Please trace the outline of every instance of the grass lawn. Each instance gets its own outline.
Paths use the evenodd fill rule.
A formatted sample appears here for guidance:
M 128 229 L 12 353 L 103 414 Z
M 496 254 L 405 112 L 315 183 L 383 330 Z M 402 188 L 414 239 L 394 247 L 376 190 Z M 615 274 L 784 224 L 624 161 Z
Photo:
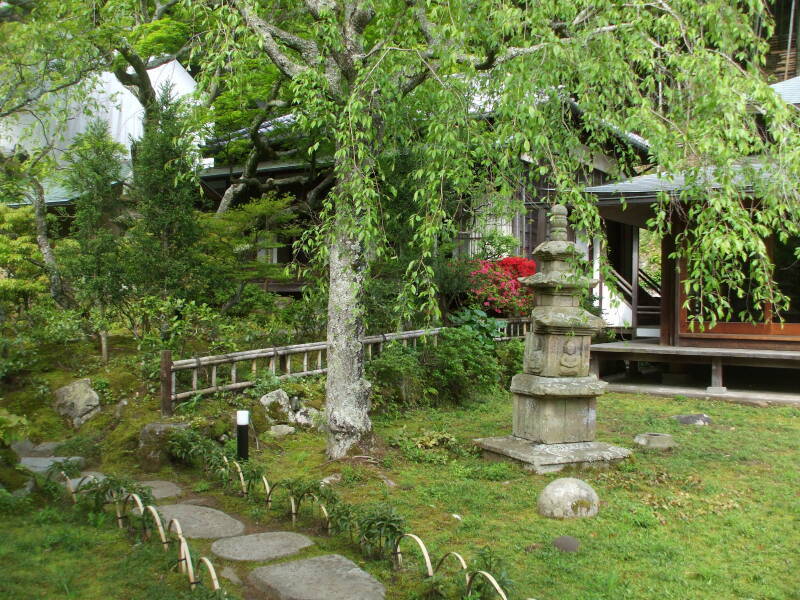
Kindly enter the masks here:
M 542 600 L 635 599 L 800 599 L 800 493 L 800 408 L 758 408 L 704 401 L 609 394 L 598 403 L 599 439 L 631 447 L 634 434 L 649 431 L 673 433 L 681 447 L 667 454 L 637 451 L 633 458 L 607 471 L 584 471 L 578 475 L 593 486 L 602 500 L 600 514 L 592 519 L 560 521 L 541 518 L 536 511 L 537 496 L 546 484 L 563 474 L 536 476 L 507 463 L 490 463 L 469 454 L 471 438 L 510 433 L 511 405 L 507 395 L 463 409 L 420 410 L 393 417 L 377 417 L 375 425 L 379 441 L 375 466 L 324 462 L 324 438 L 321 434 L 301 433 L 270 444 L 257 459 L 265 462 L 273 479 L 302 476 L 319 477 L 341 471 L 340 493 L 352 502 L 389 501 L 408 519 L 410 530 L 424 539 L 436 559 L 452 549 L 471 559 L 479 548 L 489 545 L 506 560 L 509 577 L 516 583 L 510 597 Z M 400 437 L 411 439 L 434 429 L 457 437 L 456 452 L 436 449 L 419 451 L 391 447 L 385 442 Z M 416 573 L 392 574 L 387 566 L 370 561 L 365 565 L 387 584 L 389 598 L 414 598 L 420 578 Z M 704 427 L 678 425 L 669 415 L 704 412 L 712 416 L 714 424 Z M 555 550 L 550 542 L 563 534 L 581 539 L 581 550 L 573 555 Z M 309 509 L 299 527 L 313 523 Z M 224 501 L 233 509 L 241 502 L 229 497 Z M 414 562 L 409 544 L 406 562 Z M 382 477 L 398 484 L 389 489 Z M 340 545 L 332 540 L 326 545 L 333 549 Z M 284 508 L 280 500 L 274 515 Z
M 169 558 L 156 543 L 135 544 L 108 519 L 100 519 L 95 526 L 87 524 L 85 517 L 76 515 L 66 506 L 53 506 L 21 514 L 3 515 L 0 527 L 0 562 L 2 569 L 0 580 L 0 598 L 7 600 L 42 600 L 46 599 L 83 600 L 198 600 L 204 596 L 190 592 L 186 578 L 169 569 L 175 564 L 171 552 Z

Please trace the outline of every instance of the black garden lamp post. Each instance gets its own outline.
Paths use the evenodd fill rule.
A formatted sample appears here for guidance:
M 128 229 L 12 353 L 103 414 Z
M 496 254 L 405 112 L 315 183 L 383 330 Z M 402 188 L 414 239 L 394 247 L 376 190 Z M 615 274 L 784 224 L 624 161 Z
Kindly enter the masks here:
M 249 457 L 248 435 L 249 423 L 249 411 L 245 410 L 240 410 L 236 412 L 237 430 L 237 456 L 240 461 L 246 461 Z

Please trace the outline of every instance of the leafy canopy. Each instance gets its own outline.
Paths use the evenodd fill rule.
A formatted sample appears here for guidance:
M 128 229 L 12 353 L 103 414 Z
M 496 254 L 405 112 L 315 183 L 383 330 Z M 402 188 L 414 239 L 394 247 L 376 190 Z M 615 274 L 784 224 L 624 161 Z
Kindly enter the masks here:
M 730 288 L 754 288 L 758 304 L 785 305 L 785 298 L 772 282 L 772 267 L 764 241 L 770 234 L 784 238 L 798 233 L 796 180 L 800 172 L 796 113 L 770 90 L 760 73 L 766 47 L 756 28 L 770 33 L 771 21 L 764 3 L 754 0 L 733 4 L 724 0 L 639 2 L 549 0 L 524 4 L 512 1 L 470 2 L 376 0 L 352 3 L 236 0 L 226 5 L 187 0 L 218 50 L 209 64 L 218 65 L 229 55 L 234 65 L 260 60 L 288 80 L 288 101 L 297 126 L 317 147 L 333 147 L 337 185 L 324 204 L 322 226 L 303 239 L 303 250 L 323 260 L 334 228 L 346 228 L 374 257 L 391 256 L 383 219 L 397 194 L 391 175 L 401 158 L 415 165 L 408 178 L 413 186 L 413 258 L 406 264 L 404 289 L 397 307 L 402 315 L 417 306 L 433 316 L 438 310 L 430 262 L 443 238 L 454 231 L 452 202 L 468 207 L 478 199 L 504 214 L 519 208 L 516 191 L 526 176 L 556 190 L 553 199 L 571 205 L 573 224 L 591 236 L 601 232 L 597 206 L 581 189 L 587 152 L 618 156 L 621 173 L 635 159 L 619 132 L 635 132 L 650 142 L 650 162 L 666 173 L 685 173 L 689 185 L 678 199 L 657 198 L 653 226 L 661 235 L 673 230 L 676 212 L 689 221 L 693 234 L 680 234 L 676 256 L 687 263 L 685 286 L 705 299 L 695 317 L 711 323 L 730 312 L 723 300 Z M 247 72 L 232 72 L 230 90 L 246 85 Z M 753 194 L 743 194 L 742 178 L 754 186 Z M 761 169 L 748 167 L 754 156 Z M 717 187 L 709 192 L 709 174 Z

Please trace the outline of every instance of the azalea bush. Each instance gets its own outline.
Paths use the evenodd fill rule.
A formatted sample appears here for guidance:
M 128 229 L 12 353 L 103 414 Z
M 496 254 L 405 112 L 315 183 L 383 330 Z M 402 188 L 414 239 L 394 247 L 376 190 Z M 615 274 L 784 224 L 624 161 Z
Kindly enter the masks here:
M 470 272 L 471 292 L 475 299 L 486 311 L 507 316 L 520 316 L 531 310 L 533 306 L 533 291 L 520 283 L 519 279 L 536 273 L 536 263 L 532 260 L 521 257 L 507 257 L 497 261 L 481 260 L 477 262 L 478 268 Z

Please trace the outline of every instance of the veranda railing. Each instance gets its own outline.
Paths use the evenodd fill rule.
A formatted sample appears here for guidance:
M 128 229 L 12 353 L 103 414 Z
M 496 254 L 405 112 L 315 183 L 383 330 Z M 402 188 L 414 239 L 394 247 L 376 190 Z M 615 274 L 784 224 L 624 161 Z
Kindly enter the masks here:
M 327 341 L 236 352 L 218 355 L 184 359 L 173 361 L 171 350 L 161 351 L 160 385 L 161 389 L 161 406 L 163 415 L 171 415 L 175 402 L 196 396 L 210 395 L 217 392 L 242 390 L 254 385 L 260 372 L 267 371 L 280 378 L 324 374 L 327 370 Z M 361 340 L 368 358 L 380 353 L 385 343 L 399 340 L 405 345 L 416 346 L 420 338 L 431 337 L 434 344 L 443 327 L 369 336 Z M 504 335 L 495 339 L 502 341 L 524 337 L 530 326 L 528 318 L 506 319 Z

